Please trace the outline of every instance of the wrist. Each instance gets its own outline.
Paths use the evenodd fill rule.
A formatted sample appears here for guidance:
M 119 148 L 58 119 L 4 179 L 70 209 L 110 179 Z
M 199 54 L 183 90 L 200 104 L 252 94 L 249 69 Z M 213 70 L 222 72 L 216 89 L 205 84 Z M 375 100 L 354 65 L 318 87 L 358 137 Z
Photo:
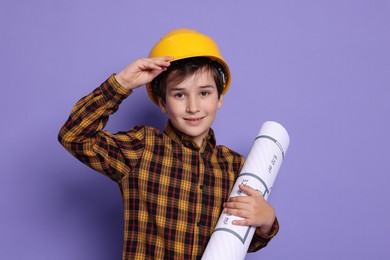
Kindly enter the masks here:
M 124 88 L 128 90 L 131 90 L 135 87 L 130 86 L 132 85 L 127 82 L 129 81 L 127 81 L 122 77 L 121 73 L 117 73 L 119 74 L 115 74 L 114 76 L 117 82 Z
M 273 237 L 274 236 L 275 236 L 279 229 L 279 224 L 277 218 L 275 217 L 274 221 L 270 227 L 266 226 L 257 227 L 255 232 L 257 236 L 259 236 L 263 238 L 267 238 L 268 239 Z
M 119 83 L 116 77 L 116 75 L 115 73 L 111 75 L 108 80 L 109 83 L 115 91 L 117 93 L 126 97 L 132 93 L 132 89 L 126 89 L 123 85 Z
M 274 212 L 273 213 L 267 220 L 264 224 L 258 227 L 258 228 L 260 232 L 266 235 L 270 233 L 272 229 L 276 219 L 276 216 Z
M 259 229 L 257 229 L 259 233 L 260 233 L 264 236 L 267 236 L 270 232 L 272 228 L 272 224 L 270 225 L 264 225 L 257 228 Z

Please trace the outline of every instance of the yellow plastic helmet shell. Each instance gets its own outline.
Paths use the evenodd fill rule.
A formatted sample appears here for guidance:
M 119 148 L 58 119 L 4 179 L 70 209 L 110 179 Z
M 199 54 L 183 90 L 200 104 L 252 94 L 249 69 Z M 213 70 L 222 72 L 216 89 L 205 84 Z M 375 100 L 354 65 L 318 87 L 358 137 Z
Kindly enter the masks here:
M 230 70 L 217 45 L 213 39 L 206 35 L 190 29 L 178 29 L 171 31 L 162 37 L 159 42 L 157 42 L 151 50 L 148 56 L 150 58 L 155 58 L 163 56 L 173 56 L 174 58 L 172 61 L 195 57 L 208 57 L 215 61 L 219 62 L 224 67 L 225 73 L 225 78 L 223 94 L 225 94 L 230 85 L 231 79 L 231 75 Z M 146 85 L 148 95 L 155 104 L 158 104 L 157 98 L 152 91 L 151 83 Z

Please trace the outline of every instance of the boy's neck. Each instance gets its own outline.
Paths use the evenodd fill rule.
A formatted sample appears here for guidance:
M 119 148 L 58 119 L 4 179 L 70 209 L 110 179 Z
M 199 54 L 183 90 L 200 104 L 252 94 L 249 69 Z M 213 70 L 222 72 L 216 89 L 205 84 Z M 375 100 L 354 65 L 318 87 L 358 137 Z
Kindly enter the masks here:
M 174 126 L 170 120 L 168 120 L 165 130 L 166 133 L 170 136 L 173 134 L 177 139 L 176 141 L 178 141 L 182 143 L 190 148 L 200 149 L 201 148 L 208 142 L 209 142 L 213 145 L 215 145 L 215 137 L 212 129 L 210 128 L 207 136 L 201 140 L 196 140 L 192 137 L 182 132 L 176 128 Z M 170 134 L 168 133 L 172 132 L 172 134 Z

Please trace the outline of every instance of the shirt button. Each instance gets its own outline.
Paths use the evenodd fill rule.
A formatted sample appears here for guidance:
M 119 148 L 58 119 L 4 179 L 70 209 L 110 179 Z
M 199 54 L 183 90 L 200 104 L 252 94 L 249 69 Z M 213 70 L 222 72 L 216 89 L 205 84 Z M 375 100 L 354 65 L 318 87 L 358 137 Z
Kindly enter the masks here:
M 203 189 L 203 185 L 201 185 L 198 187 L 202 190 Z

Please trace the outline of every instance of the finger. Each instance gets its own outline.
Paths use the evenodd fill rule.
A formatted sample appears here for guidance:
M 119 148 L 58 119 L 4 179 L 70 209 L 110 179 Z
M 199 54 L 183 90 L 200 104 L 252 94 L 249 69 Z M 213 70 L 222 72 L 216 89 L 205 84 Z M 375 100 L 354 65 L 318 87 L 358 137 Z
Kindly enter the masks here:
M 248 206 L 248 203 L 242 202 L 228 202 L 224 203 L 224 208 L 233 209 L 247 210 Z
M 153 70 L 160 71 L 164 70 L 169 66 L 169 62 L 168 64 L 160 64 L 155 61 L 145 61 L 145 63 L 141 64 L 142 65 L 138 68 L 142 71 L 149 71 Z
M 257 190 L 256 190 L 249 186 L 245 185 L 239 185 L 240 190 L 244 191 L 248 196 L 262 196 L 262 194 Z
M 254 224 L 254 222 L 249 219 L 244 219 L 240 220 L 233 220 L 232 223 L 233 225 L 242 226 L 254 226 L 253 222 Z
M 153 70 L 161 72 L 167 70 L 167 67 L 169 67 L 171 63 L 169 62 L 173 60 L 173 56 L 161 56 L 163 57 L 151 58 L 146 58 L 140 59 L 139 63 L 140 61 L 139 69 L 143 71 L 153 71 Z
M 171 56 L 161 56 L 163 57 L 151 58 L 146 59 L 146 61 L 157 65 L 159 66 L 168 67 L 173 59 L 173 57 Z
M 248 211 L 244 209 L 232 208 L 225 208 L 223 211 L 224 214 L 228 214 L 243 218 L 247 218 L 249 217 L 249 213 Z
M 228 202 L 240 202 L 247 203 L 253 200 L 253 197 L 247 196 L 234 196 L 236 197 L 232 197 L 228 198 Z
M 157 59 L 165 61 L 170 61 L 168 62 L 173 61 L 174 57 L 172 56 L 163 56 L 156 58 Z
M 173 59 L 173 57 L 171 56 L 162 56 L 164 57 L 153 58 L 150 60 L 156 63 L 170 64 L 170 63 Z

